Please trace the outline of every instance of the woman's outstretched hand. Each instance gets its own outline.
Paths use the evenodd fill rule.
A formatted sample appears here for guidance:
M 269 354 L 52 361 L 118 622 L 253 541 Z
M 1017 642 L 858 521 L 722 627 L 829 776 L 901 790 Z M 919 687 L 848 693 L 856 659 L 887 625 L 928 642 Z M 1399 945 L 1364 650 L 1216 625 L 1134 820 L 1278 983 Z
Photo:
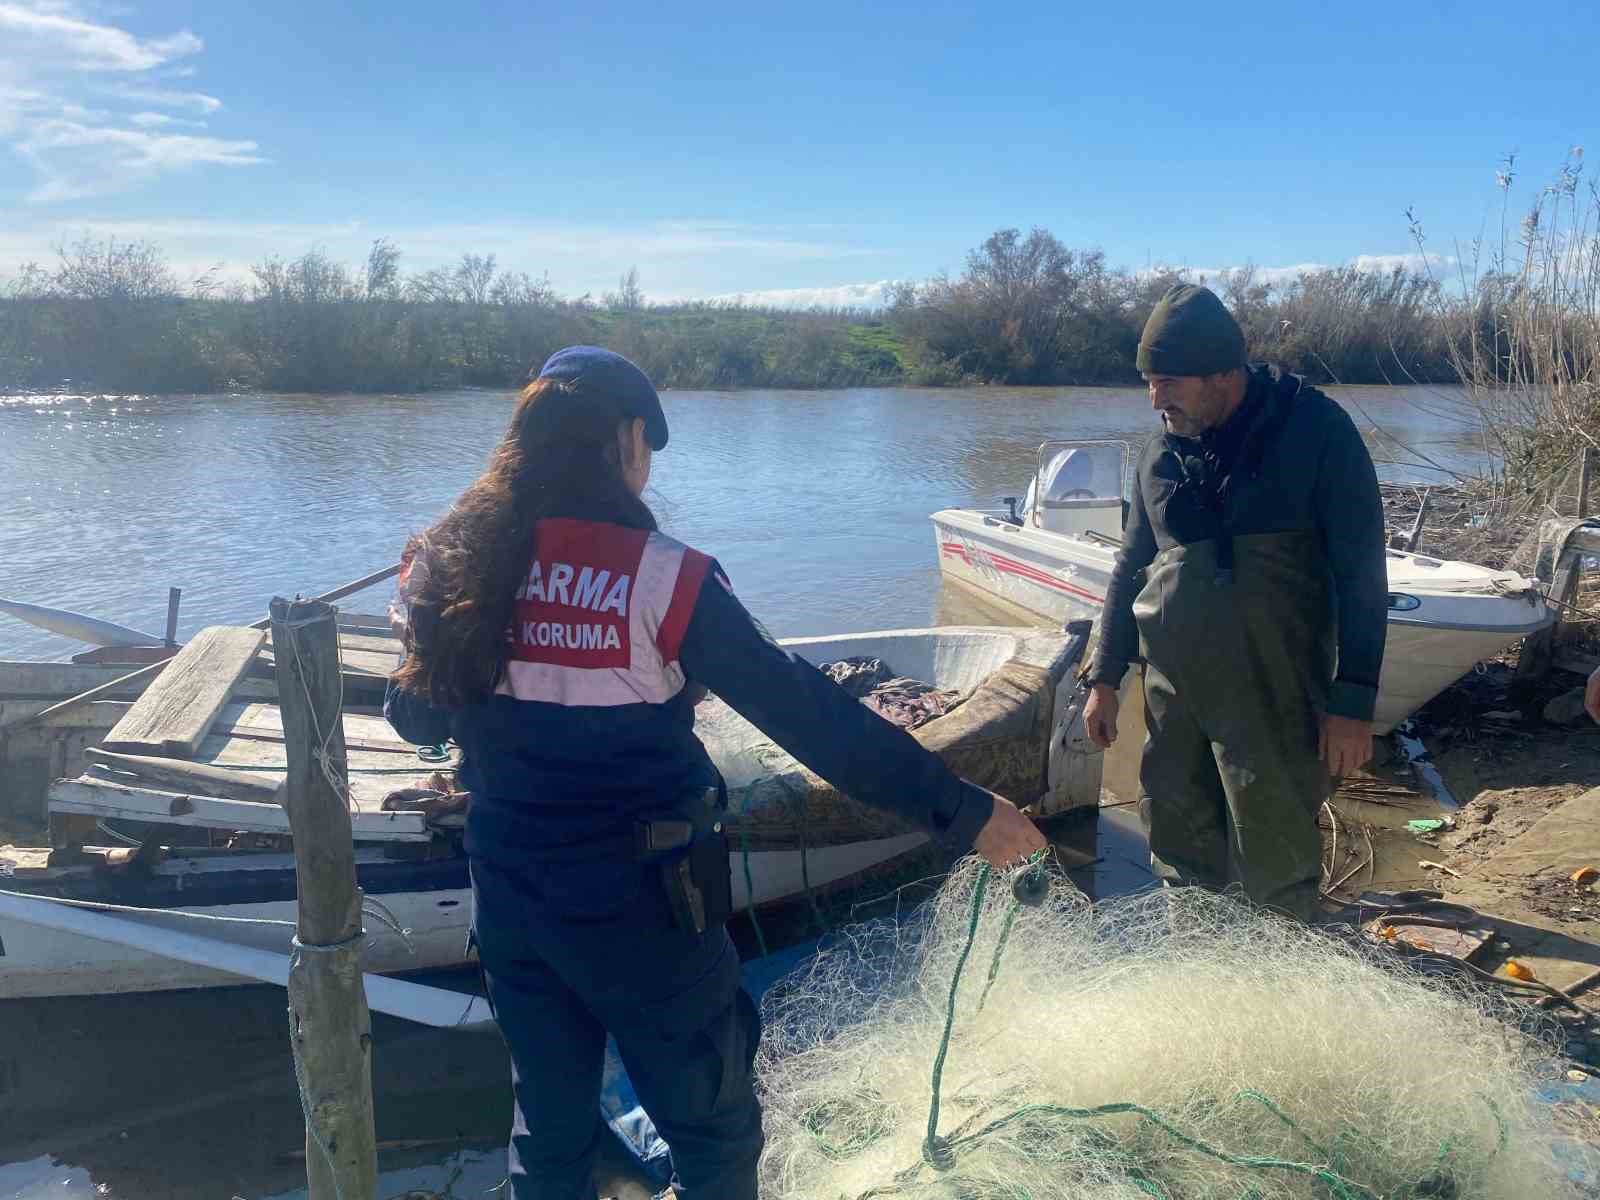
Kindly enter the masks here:
M 1046 840 L 1032 820 L 1018 809 L 1011 801 L 995 794 L 993 811 L 989 819 L 979 832 L 974 843 L 974 850 L 995 869 L 1005 869 L 1018 866 L 1031 855 L 1047 846 Z

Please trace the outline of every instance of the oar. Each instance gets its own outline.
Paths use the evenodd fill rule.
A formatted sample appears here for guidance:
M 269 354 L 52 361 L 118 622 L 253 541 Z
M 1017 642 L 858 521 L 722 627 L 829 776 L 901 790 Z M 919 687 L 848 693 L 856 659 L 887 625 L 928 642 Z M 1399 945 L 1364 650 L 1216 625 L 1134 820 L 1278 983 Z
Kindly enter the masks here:
M 162 660 L 57 703 L 16 723 L 18 729 L 41 721 L 139 681 L 155 676 L 172 660 Z M 331 603 L 395 576 L 400 572 L 403 564 L 398 563 L 341 586 L 313 599 Z M 252 623 L 248 628 L 263 629 L 270 627 L 270 617 Z
M 0 598 L 0 611 L 42 629 L 95 646 L 125 647 L 136 646 L 160 646 L 165 643 L 162 637 L 146 633 L 115 623 L 72 611 Z

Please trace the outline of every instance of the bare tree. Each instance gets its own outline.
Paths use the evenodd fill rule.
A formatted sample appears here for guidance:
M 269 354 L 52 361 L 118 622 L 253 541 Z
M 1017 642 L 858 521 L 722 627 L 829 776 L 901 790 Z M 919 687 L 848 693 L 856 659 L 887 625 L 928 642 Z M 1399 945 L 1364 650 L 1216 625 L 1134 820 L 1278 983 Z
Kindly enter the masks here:
M 555 303 L 556 297 L 547 275 L 536 280 L 526 272 L 508 272 L 498 276 L 495 280 L 489 296 L 491 303 L 508 307 L 550 307 Z
M 53 281 L 55 290 L 62 295 L 77 299 L 153 300 L 175 298 L 181 294 L 181 289 L 161 250 L 150 242 L 117 243 L 113 237 L 102 243 L 86 237 L 72 246 L 57 247 L 59 262 Z
M 615 312 L 636 312 L 645 308 L 645 299 L 639 283 L 639 275 L 636 267 L 631 267 L 628 272 L 619 279 L 619 290 L 613 293 L 605 293 L 604 300 L 606 306 Z
M 473 305 L 486 305 L 489 301 L 496 269 L 496 256 L 492 253 L 486 256 L 464 254 L 454 273 L 454 278 L 459 298 Z
M 435 268 L 409 277 L 405 282 L 404 289 L 407 299 L 417 303 L 443 303 L 455 301 L 459 296 L 454 272 L 446 268 Z
M 21 265 L 16 276 L 5 285 L 4 294 L 7 298 L 32 300 L 43 298 L 49 293 L 51 286 L 50 275 L 36 262 L 30 261 Z
M 369 251 L 363 283 L 366 300 L 391 300 L 398 296 L 400 285 L 399 263 L 402 252 L 384 237 L 374 240 Z

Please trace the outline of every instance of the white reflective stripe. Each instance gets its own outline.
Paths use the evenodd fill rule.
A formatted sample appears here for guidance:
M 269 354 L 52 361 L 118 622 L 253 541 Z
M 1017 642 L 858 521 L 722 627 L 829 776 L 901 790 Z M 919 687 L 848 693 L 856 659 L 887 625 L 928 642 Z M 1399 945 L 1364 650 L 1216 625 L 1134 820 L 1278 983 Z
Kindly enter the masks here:
M 653 671 L 578 668 L 512 660 L 506 664 L 506 671 L 496 692 L 521 700 L 577 707 L 609 707 L 641 703 L 662 704 L 673 698 L 684 687 L 684 677 L 680 667 L 661 669 L 657 654 Z
M 640 703 L 663 704 L 678 694 L 687 682 L 680 665 L 664 663 L 656 639 L 673 598 L 686 549 L 682 544 L 654 532 L 647 539 L 633 583 L 629 603 L 630 669 L 584 668 L 510 659 L 496 693 L 523 700 L 577 707 L 609 707 Z
M 631 660 L 636 669 L 647 663 L 655 663 L 657 671 L 662 669 L 657 637 L 670 606 L 684 559 L 686 546 L 658 533 L 651 533 L 645 544 L 634 585 L 630 615 L 633 656 Z

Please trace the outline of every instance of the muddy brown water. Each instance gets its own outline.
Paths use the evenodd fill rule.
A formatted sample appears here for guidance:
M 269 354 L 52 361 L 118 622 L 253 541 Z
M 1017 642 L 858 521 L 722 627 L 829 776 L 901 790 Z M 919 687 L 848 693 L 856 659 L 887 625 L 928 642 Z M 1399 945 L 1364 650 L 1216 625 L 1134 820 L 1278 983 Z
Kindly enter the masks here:
M 168 585 L 184 587 L 180 636 L 209 623 L 255 619 L 273 594 L 324 590 L 393 560 L 404 537 L 443 508 L 480 467 L 510 408 L 502 393 L 462 392 L 412 396 L 0 397 L 0 595 L 73 609 L 160 633 Z M 719 556 L 748 606 L 780 636 L 947 623 L 1006 623 L 1008 618 L 940 588 L 927 513 L 947 505 L 993 505 L 1024 490 L 1037 444 L 1046 437 L 1147 437 L 1152 423 L 1143 393 L 1121 389 L 985 389 L 970 391 L 867 390 L 829 393 L 668 393 L 673 444 L 658 458 L 652 500 L 668 531 Z M 114 1200 L 253 1200 L 304 1195 L 303 1127 L 288 1052 L 282 991 L 249 988 L 156 996 L 0 1002 L 0 1198 L 108 1197 Z M 509 1113 L 508 1067 L 499 1037 L 439 1032 L 375 1017 L 374 1079 L 383 1197 L 423 1191 L 461 1199 L 483 1196 L 503 1180 Z M 1366 429 L 1371 420 L 1444 466 L 1471 467 L 1476 454 L 1456 398 L 1431 389 L 1345 389 L 1338 394 Z M 1099 860 L 1074 876 L 1093 895 L 1111 895 L 1150 885 L 1143 838 L 1131 806 L 1057 822 L 1053 837 Z M 0 618 L 0 658 L 65 657 L 76 645 Z M 628 1200 L 649 1195 L 615 1152 L 606 1184 Z M 1127 780 L 1139 735 L 1134 716 L 1107 781 Z M 1372 429 L 1376 457 L 1409 457 Z M 369 592 L 351 605 L 375 612 L 385 597 Z M 1429 472 L 1384 466 L 1385 475 L 1430 478 Z

